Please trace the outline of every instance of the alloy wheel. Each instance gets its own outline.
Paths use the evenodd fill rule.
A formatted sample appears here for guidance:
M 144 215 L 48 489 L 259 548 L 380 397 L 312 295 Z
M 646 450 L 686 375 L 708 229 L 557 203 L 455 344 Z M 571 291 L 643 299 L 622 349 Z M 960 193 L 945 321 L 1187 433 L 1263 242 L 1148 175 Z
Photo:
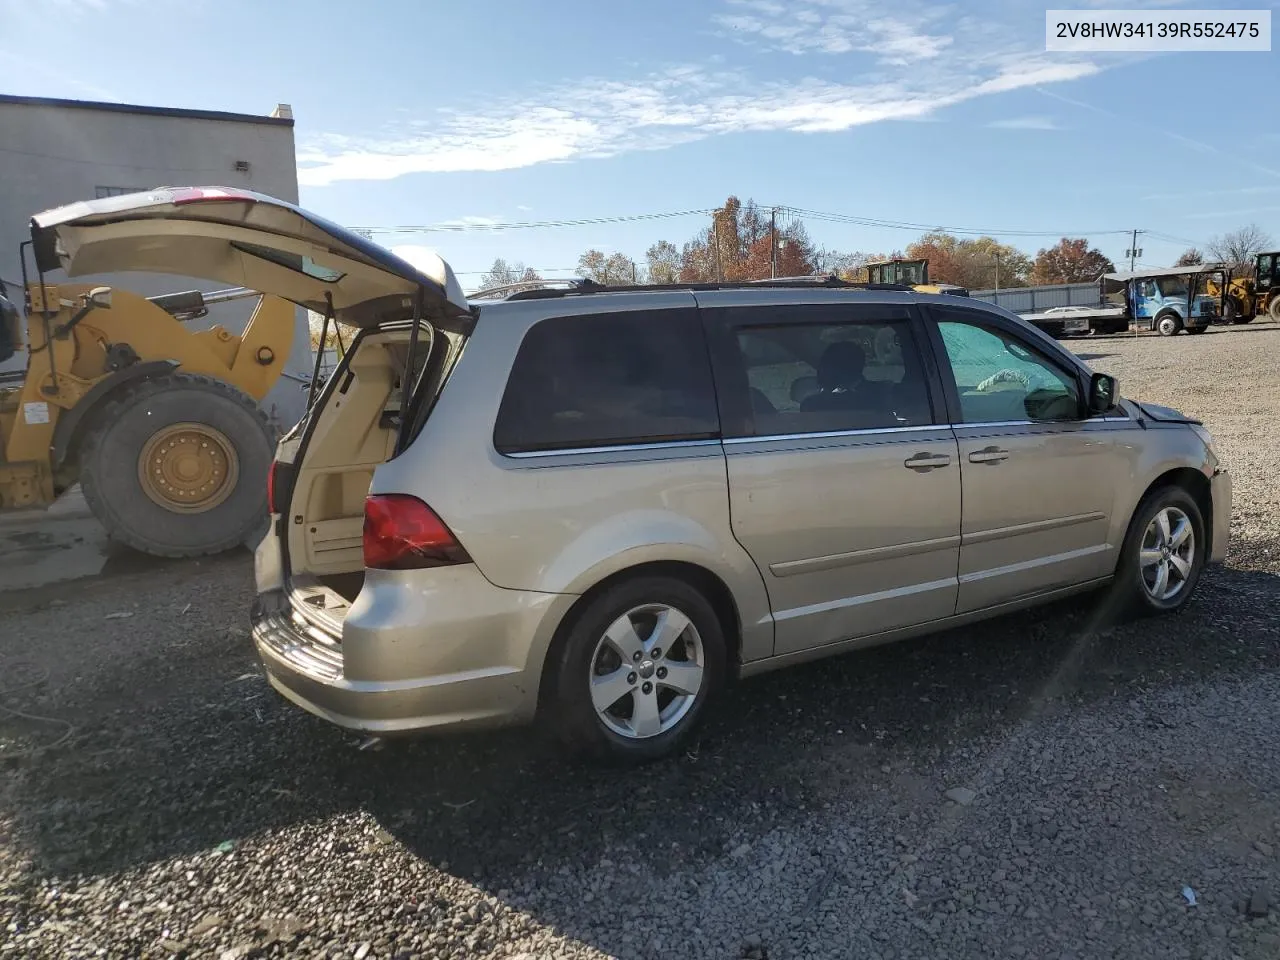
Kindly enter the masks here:
M 588 676 L 591 699 L 598 718 L 611 732 L 630 740 L 647 739 L 665 733 L 678 725 L 691 710 L 701 692 L 706 662 L 701 636 L 689 617 L 669 604 L 653 603 L 634 607 L 614 620 L 596 643 Z
M 1186 588 L 1194 566 L 1196 545 L 1194 529 L 1188 515 L 1174 505 L 1161 508 L 1151 520 L 1144 534 L 1139 554 L 1142 581 L 1148 596 L 1158 603 L 1166 604 L 1174 600 Z

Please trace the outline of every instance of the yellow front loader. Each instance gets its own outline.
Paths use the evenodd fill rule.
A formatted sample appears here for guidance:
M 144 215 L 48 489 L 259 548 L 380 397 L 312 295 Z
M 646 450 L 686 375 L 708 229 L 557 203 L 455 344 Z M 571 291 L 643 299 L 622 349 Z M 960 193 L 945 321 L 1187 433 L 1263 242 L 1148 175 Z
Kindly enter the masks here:
M 0 384 L 0 510 L 45 507 L 78 482 L 90 508 L 114 539 L 154 555 L 181 557 L 218 553 L 249 539 L 266 522 L 266 478 L 275 445 L 275 434 L 258 404 L 280 377 L 294 341 L 295 304 L 272 296 L 261 297 L 248 324 L 238 336 L 219 326 L 192 332 L 182 323 L 205 315 L 210 304 L 260 295 L 242 288 L 208 295 L 194 291 L 148 298 L 100 285 L 40 283 L 26 287 L 26 369 Z M 15 307 L 0 302 L 0 351 L 21 354 L 22 339 Z
M 963 296 L 969 296 L 967 288 L 952 284 L 930 282 L 927 259 L 909 260 L 898 258 L 888 260 L 870 262 L 865 265 L 868 283 L 875 284 L 907 285 L 917 292 Z

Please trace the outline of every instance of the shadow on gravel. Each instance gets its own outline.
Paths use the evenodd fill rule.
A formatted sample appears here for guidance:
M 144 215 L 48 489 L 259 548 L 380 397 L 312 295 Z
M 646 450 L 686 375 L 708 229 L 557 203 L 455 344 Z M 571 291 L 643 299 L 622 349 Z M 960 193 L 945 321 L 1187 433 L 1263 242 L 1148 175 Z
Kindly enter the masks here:
M 571 869 L 605 855 L 620 836 L 678 845 L 672 859 L 723 855 L 730 840 L 741 842 L 740 813 L 750 807 L 766 825 L 806 816 L 829 798 L 857 796 L 887 763 L 901 772 L 979 738 L 998 736 L 1029 716 L 1101 698 L 1219 677 L 1280 670 L 1279 576 L 1219 569 L 1208 574 L 1197 602 L 1182 616 L 1142 622 L 1097 635 L 1090 632 L 1091 597 L 927 638 L 839 657 L 745 682 L 726 695 L 691 755 L 639 771 L 602 770 L 570 764 L 528 730 L 389 744 L 379 750 L 357 750 L 357 740 L 286 705 L 263 683 L 241 633 L 174 646 L 163 677 L 154 663 L 120 662 L 106 680 L 122 705 L 86 722 L 69 746 L 7 767 L 0 796 L 14 825 L 5 845 L 30 855 L 34 877 L 115 871 L 206 851 L 283 827 L 300 826 L 343 812 L 369 811 L 392 837 L 432 864 L 498 892 L 527 865 Z M 78 704 L 58 701 L 64 715 L 74 714 Z

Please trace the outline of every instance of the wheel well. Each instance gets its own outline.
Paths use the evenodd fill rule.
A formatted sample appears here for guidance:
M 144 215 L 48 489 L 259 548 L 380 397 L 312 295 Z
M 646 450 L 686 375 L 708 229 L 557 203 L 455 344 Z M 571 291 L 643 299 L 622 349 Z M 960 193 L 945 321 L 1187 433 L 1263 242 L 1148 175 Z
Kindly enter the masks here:
M 74 461 L 78 455 L 78 447 L 88 428 L 92 427 L 94 416 L 121 390 L 142 380 L 172 372 L 177 366 L 174 361 L 144 361 L 112 373 L 98 380 L 73 407 L 59 417 L 51 445 L 52 466 L 56 469 L 66 461 Z
M 554 663 L 557 650 L 578 616 L 599 595 L 619 583 L 639 576 L 664 576 L 683 581 L 696 587 L 708 600 L 716 614 L 726 641 L 726 652 L 730 675 L 734 674 L 740 661 L 742 631 L 739 612 L 730 590 L 721 578 L 704 567 L 683 561 L 654 561 L 633 566 L 612 574 L 590 587 L 575 601 L 558 626 L 550 644 L 542 666 L 538 698 L 540 710 L 549 691 L 549 675 Z
M 1157 477 L 1144 493 L 1144 499 L 1157 489 L 1167 486 L 1177 486 L 1183 488 L 1192 496 L 1200 510 L 1204 524 L 1207 543 L 1213 544 L 1213 517 L 1211 483 L 1199 470 L 1184 467 L 1171 470 Z

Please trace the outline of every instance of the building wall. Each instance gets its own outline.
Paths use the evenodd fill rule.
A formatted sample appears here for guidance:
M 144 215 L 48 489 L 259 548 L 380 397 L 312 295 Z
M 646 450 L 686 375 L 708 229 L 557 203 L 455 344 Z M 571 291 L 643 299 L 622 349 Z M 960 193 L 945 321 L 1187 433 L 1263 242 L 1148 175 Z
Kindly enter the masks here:
M 243 187 L 297 203 L 298 190 L 292 118 L 252 118 L 192 111 L 169 111 L 67 101 L 39 101 L 0 96 L 0 278 L 15 285 L 10 292 L 19 303 L 21 271 L 17 247 L 28 238 L 29 217 L 42 210 L 101 195 L 106 191 L 129 192 L 162 186 L 205 185 Z M 287 375 L 309 379 L 312 361 L 305 312 L 299 308 L 295 337 L 285 375 L 264 401 L 264 409 L 282 426 L 295 422 L 303 413 L 305 384 Z M 188 289 L 217 290 L 218 284 L 173 276 L 129 273 L 89 278 L 76 278 L 76 282 L 102 282 L 149 295 Z M 239 334 L 256 303 L 251 299 L 216 306 L 192 327 L 202 328 L 216 322 Z M 24 350 L 0 369 L 21 369 L 27 361 Z M 237 171 L 237 161 L 248 162 L 248 171 Z
M 1101 302 L 1100 289 L 1098 283 L 1075 283 L 1016 288 L 1006 288 L 999 290 L 979 290 L 970 292 L 971 297 L 993 303 L 1019 314 L 1040 312 L 1054 307 L 1067 306 L 1094 306 Z

